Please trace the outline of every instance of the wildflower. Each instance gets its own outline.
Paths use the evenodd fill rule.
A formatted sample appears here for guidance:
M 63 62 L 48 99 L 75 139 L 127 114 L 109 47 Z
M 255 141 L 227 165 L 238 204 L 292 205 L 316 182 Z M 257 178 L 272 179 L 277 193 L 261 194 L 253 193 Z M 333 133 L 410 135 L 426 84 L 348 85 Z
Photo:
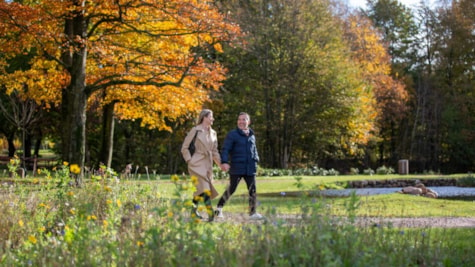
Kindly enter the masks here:
M 46 207 L 46 204 L 42 203 L 41 204 L 40 202 L 39 207 Z
M 138 210 L 142 207 L 138 204 L 135 204 L 134 207 L 135 210 Z
M 108 200 L 110 199 L 106 200 L 107 205 L 108 204 L 112 204 L 112 200 Z
M 319 185 L 319 190 L 324 190 L 325 188 L 325 186 L 323 185 Z
M 92 220 L 96 220 L 98 218 L 94 215 L 91 215 L 87 216 L 87 218 L 88 221 Z
M 200 196 L 196 196 L 195 195 L 194 200 L 198 202 L 203 202 L 204 200 L 204 198 Z
M 211 191 L 209 190 L 204 190 L 204 192 L 207 196 L 211 196 Z
M 69 210 L 69 213 L 73 215 L 75 215 L 75 208 L 73 208 Z
M 108 225 L 108 221 L 107 220 L 103 220 L 103 222 L 102 222 L 104 227 L 107 227 Z
M 136 243 L 138 247 L 143 247 L 144 243 L 145 242 L 140 241 L 136 241 L 138 242 Z
M 21 220 L 19 220 L 18 223 L 20 227 L 23 227 L 24 226 L 24 222 Z
M 285 196 L 287 194 L 284 192 L 279 193 L 282 195 L 280 196 Z
M 107 192 L 111 192 L 112 191 L 111 187 L 107 186 L 104 186 L 104 190 Z
M 72 164 L 70 167 L 70 172 L 75 174 L 79 174 L 81 171 L 81 169 L 78 164 Z
M 174 215 L 172 211 L 169 211 L 167 215 L 167 216 L 171 218 L 172 216 L 173 218 L 173 214 Z
M 29 238 L 28 239 L 32 244 L 36 244 L 37 242 L 37 240 L 35 236 L 31 235 L 27 237 Z
M 38 228 L 38 232 L 42 233 L 46 231 L 46 228 L 43 226 Z
M 37 174 L 41 174 L 41 169 L 38 169 L 37 172 Z
M 120 199 L 117 199 L 116 202 L 117 206 L 120 207 L 121 207 L 121 203 Z
M 66 195 L 70 196 L 74 196 L 74 192 L 72 191 L 70 191 L 66 193 L 68 194 Z
M 191 182 L 196 185 L 198 182 L 198 180 L 196 176 L 191 176 Z
M 63 164 L 64 166 L 68 166 L 70 164 L 66 161 L 64 161 Z
M 172 181 L 175 182 L 179 181 L 179 179 L 178 175 L 172 175 L 171 178 Z

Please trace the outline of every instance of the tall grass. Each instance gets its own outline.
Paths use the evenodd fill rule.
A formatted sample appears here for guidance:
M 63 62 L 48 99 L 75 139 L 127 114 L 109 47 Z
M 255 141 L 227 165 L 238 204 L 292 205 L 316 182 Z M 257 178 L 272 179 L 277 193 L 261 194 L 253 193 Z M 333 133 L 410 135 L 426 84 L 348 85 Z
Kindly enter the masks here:
M 475 232 L 470 229 L 402 229 L 378 225 L 369 225 L 362 227 L 354 222 L 362 201 L 354 195 L 344 200 L 342 217 L 331 214 L 331 206 L 327 199 L 302 196 L 290 204 L 298 207 L 299 213 L 290 215 L 282 212 L 286 203 L 276 203 L 266 206 L 262 211 L 268 219 L 261 221 L 250 221 L 246 219 L 219 221 L 211 223 L 190 217 L 191 199 L 193 181 L 186 177 L 173 176 L 171 180 L 173 187 L 166 187 L 173 192 L 165 192 L 160 183 L 121 182 L 108 173 L 103 176 L 94 176 L 80 188 L 70 185 L 74 175 L 73 169 L 66 164 L 61 168 L 51 173 L 45 173 L 31 184 L 3 184 L 0 193 L 0 265 L 5 266 L 234 266 L 472 266 L 475 262 L 474 244 Z

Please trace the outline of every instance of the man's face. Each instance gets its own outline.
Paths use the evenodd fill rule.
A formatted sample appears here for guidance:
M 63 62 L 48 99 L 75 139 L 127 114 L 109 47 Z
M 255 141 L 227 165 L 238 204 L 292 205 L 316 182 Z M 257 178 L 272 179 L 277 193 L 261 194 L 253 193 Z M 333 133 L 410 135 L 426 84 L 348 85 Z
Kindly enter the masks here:
M 239 115 L 237 122 L 237 125 L 239 129 L 244 130 L 248 129 L 249 123 L 250 125 L 250 121 L 248 117 L 249 116 L 243 115 Z

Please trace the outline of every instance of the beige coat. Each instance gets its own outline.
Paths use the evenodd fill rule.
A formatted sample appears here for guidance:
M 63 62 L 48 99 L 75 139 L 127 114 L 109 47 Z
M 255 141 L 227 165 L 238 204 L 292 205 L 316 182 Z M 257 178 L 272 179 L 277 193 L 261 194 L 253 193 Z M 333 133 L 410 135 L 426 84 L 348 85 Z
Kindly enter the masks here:
M 200 195 L 207 190 L 211 192 L 211 199 L 215 198 L 219 195 L 213 184 L 213 160 L 217 164 L 222 163 L 218 149 L 217 133 L 211 128 L 207 136 L 205 129 L 200 124 L 192 128 L 185 138 L 181 150 L 184 159 L 188 165 L 188 171 L 191 176 L 196 176 L 198 180 L 194 196 Z M 188 148 L 197 130 L 198 132 L 195 142 L 195 152 L 191 158 L 191 156 Z

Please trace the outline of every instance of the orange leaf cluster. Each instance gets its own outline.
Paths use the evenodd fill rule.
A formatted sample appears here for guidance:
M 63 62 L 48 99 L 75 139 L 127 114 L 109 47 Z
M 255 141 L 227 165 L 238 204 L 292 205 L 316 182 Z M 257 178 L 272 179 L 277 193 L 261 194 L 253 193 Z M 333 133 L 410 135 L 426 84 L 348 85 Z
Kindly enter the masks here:
M 28 84 L 28 90 L 25 94 L 37 100 L 56 104 L 60 102 L 61 90 L 68 88 L 70 69 L 75 67 L 63 62 L 62 54 L 75 52 L 78 47 L 87 47 L 86 78 L 86 91 L 91 101 L 99 100 L 105 104 L 112 102 L 116 103 L 117 115 L 124 119 L 142 119 L 144 125 L 166 129 L 164 118 L 176 118 L 182 115 L 201 108 L 202 103 L 208 99 L 209 91 L 218 89 L 225 77 L 226 71 L 219 63 L 207 58 L 208 53 L 221 53 L 220 42 L 232 42 L 240 33 L 239 27 L 227 21 L 211 2 L 191 0 L 122 0 L 84 1 L 82 5 L 76 5 L 74 1 L 43 0 L 38 3 L 24 4 L 0 2 L 0 45 L 4 57 L 0 60 L 0 81 L 10 90 L 18 90 Z M 64 29 L 67 21 L 73 21 L 81 16 L 88 24 L 86 36 L 65 36 Z M 8 62 L 24 52 L 30 55 L 30 69 L 7 72 Z

